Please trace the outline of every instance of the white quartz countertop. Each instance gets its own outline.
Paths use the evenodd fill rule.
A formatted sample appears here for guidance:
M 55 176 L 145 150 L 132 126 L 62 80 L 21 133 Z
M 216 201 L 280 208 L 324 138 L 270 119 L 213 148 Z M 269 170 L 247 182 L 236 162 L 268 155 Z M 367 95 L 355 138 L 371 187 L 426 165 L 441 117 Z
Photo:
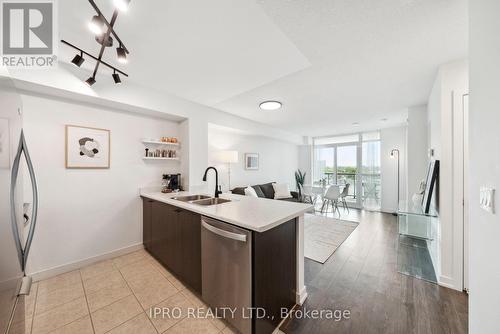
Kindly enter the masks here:
M 184 192 L 165 194 L 155 190 L 141 189 L 140 195 L 150 199 L 162 202 L 232 224 L 240 227 L 258 232 L 264 232 L 292 219 L 302 215 L 306 212 L 312 209 L 312 205 L 308 204 L 269 199 L 251 197 L 225 193 L 219 196 L 222 198 L 232 200 L 230 202 L 209 206 L 203 206 L 172 199 L 175 197 L 194 195 L 198 195 L 199 193 Z

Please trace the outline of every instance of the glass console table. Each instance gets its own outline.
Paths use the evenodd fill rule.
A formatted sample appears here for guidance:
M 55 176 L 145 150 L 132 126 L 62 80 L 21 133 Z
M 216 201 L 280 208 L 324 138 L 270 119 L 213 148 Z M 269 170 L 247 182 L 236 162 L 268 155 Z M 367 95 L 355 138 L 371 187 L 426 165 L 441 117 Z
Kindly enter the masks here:
M 416 205 L 413 202 L 401 201 L 397 213 L 399 234 L 398 251 L 398 272 L 420 279 L 436 283 L 437 279 L 434 269 L 431 251 L 435 244 L 435 240 L 437 236 L 437 224 L 438 216 L 437 212 L 431 210 L 428 214 L 424 212 L 420 204 Z
M 434 219 L 438 219 L 438 214 L 431 207 L 430 213 L 425 213 L 421 205 L 406 201 L 400 201 L 397 213 L 399 234 L 410 237 L 428 240 L 432 240 L 436 237 L 432 227 Z

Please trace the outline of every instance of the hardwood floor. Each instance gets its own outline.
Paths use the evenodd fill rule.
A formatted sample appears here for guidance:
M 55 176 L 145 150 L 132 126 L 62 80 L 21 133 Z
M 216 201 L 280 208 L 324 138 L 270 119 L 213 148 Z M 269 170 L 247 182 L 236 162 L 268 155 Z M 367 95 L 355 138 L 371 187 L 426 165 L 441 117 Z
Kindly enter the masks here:
M 467 333 L 468 303 L 466 294 L 439 286 L 434 284 L 397 273 L 397 250 L 398 238 L 396 218 L 389 214 L 352 210 L 348 216 L 341 208 L 342 219 L 351 220 L 359 219 L 360 225 L 324 265 L 305 258 L 305 280 L 309 296 L 302 308 L 309 310 L 350 310 L 350 318 L 339 321 L 331 319 L 291 319 L 280 329 L 286 333 L 433 333 Z

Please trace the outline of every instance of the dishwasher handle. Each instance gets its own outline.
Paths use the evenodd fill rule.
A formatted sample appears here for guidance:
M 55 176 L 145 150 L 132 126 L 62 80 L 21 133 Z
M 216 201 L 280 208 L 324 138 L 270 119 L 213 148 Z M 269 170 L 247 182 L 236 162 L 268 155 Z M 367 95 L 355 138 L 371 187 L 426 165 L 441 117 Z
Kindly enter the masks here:
M 213 226 L 202 220 L 202 226 L 207 230 L 213 233 L 223 237 L 238 241 L 245 242 L 247 241 L 247 236 L 243 234 L 240 234 L 227 231 L 218 228 Z

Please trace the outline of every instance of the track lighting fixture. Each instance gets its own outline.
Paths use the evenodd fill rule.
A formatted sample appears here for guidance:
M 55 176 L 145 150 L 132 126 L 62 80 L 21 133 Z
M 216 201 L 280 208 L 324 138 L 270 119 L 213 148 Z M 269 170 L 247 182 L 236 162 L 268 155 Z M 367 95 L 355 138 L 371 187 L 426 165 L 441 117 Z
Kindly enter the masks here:
M 121 80 L 119 74 L 114 71 L 114 74 L 113 72 L 112 76 L 114 80 L 115 84 L 121 84 Z
M 117 58 L 120 63 L 127 63 L 127 59 L 126 52 L 122 46 L 121 44 L 116 50 L 117 52 Z
M 95 36 L 95 40 L 101 45 L 105 47 L 111 47 L 113 44 L 113 40 L 111 36 L 109 36 L 102 34 L 104 35 L 97 35 Z
M 103 60 L 104 53 L 107 47 L 112 47 L 115 39 L 118 46 L 116 50 L 117 54 L 117 60 L 121 63 L 126 63 L 129 51 L 118 35 L 114 28 L 118 16 L 120 11 L 126 11 L 130 3 L 130 0 L 113 0 L 114 8 L 111 18 L 108 21 L 99 8 L 94 0 L 88 0 L 88 1 L 96 13 L 88 24 L 88 28 L 95 34 L 95 40 L 101 45 L 99 53 L 95 56 L 72 44 L 64 40 L 61 40 L 62 43 L 78 51 L 78 52 L 71 61 L 75 66 L 80 67 L 85 62 L 84 54 L 87 59 L 90 58 L 96 62 L 92 75 L 84 82 L 89 86 L 96 84 L 96 78 L 100 65 L 105 66 L 113 71 L 112 76 L 115 84 L 121 84 L 121 77 L 128 77 L 128 74 Z
M 113 2 L 116 8 L 123 12 L 126 12 L 128 9 L 128 5 L 129 7 L 130 0 L 113 0 Z
M 99 35 L 103 34 L 105 25 L 103 17 L 100 15 L 94 15 L 88 25 L 89 28 L 94 34 Z
M 83 57 L 83 52 L 81 52 L 80 55 L 78 54 L 77 53 L 71 62 L 76 66 L 79 67 L 84 63 L 85 59 Z
M 93 85 L 93 83 L 94 85 L 96 81 L 94 77 L 89 77 L 85 82 L 89 87 Z

